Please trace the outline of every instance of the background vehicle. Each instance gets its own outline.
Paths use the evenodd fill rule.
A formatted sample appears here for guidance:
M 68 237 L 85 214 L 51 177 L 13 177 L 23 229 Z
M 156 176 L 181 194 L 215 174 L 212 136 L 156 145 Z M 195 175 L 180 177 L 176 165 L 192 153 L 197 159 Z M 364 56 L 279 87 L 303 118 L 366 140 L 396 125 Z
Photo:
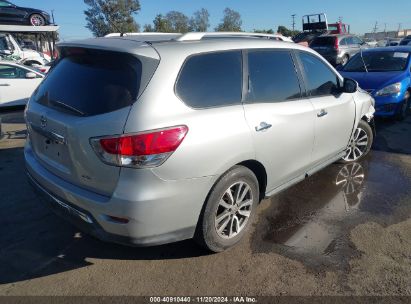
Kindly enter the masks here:
M 341 70 L 342 75 L 357 80 L 362 88 L 368 92 L 375 98 L 376 104 L 376 115 L 381 116 L 395 116 L 399 119 L 404 119 L 408 112 L 410 105 L 411 83 L 411 77 L 410 73 L 411 67 L 410 59 L 411 47 L 388 47 L 386 48 L 380 48 L 365 50 L 362 54 L 362 59 L 360 53 L 352 58 Z
M 4 107 L 21 105 L 25 105 L 33 92 L 44 78 L 44 74 L 28 67 L 15 63 L 7 61 L 0 61 L 0 107 Z
M 385 46 L 398 46 L 401 41 L 401 39 L 397 38 L 389 38 L 386 42 Z
M 372 47 L 376 47 L 378 44 L 378 42 L 374 39 L 370 38 L 366 38 L 363 40 L 368 46 Z
M 349 34 L 350 30 L 349 25 L 339 22 L 333 24 L 329 24 L 327 18 L 326 14 L 322 13 L 318 14 L 307 15 L 303 16 L 302 21 L 303 32 L 298 34 L 293 37 L 293 41 L 300 44 L 308 46 L 316 37 L 326 34 Z
M 30 8 L 21 7 L 17 6 L 10 2 L 5 0 L 0 0 L 0 23 L 5 24 L 20 24 L 36 26 L 42 26 L 50 24 L 50 15 L 46 12 L 42 10 Z
M 24 150 L 29 178 L 57 212 L 69 218 L 81 228 L 104 240 L 143 246 L 165 243 L 194 237 L 201 244 L 213 251 L 221 251 L 235 245 L 246 233 L 260 200 L 296 183 L 327 165 L 339 160 L 353 162 L 366 157 L 374 138 L 370 125 L 373 113 L 372 98 L 359 90 L 356 81 L 343 78 L 323 59 L 310 49 L 291 43 L 269 40 L 270 36 L 252 33 L 189 33 L 165 38 L 158 35 L 147 42 L 147 35 L 87 40 L 60 44 L 60 59 L 33 95 L 25 111 L 30 139 Z
M 411 41 L 411 37 L 409 38 L 408 36 L 402 40 L 401 41 L 399 45 L 404 46 L 408 45 Z
M 362 48 L 366 48 L 368 47 L 363 40 L 356 36 L 352 35 L 323 35 L 314 39 L 310 45 L 310 47 L 316 51 L 324 57 L 328 61 L 333 65 L 346 64 L 350 58 L 359 52 Z
M 33 65 L 31 64 L 44 65 L 50 61 L 50 57 L 42 53 L 29 49 L 21 48 L 20 46 L 11 34 L 0 34 L 0 55 L 7 56 L 13 56 L 20 59 L 20 61 L 26 65 Z

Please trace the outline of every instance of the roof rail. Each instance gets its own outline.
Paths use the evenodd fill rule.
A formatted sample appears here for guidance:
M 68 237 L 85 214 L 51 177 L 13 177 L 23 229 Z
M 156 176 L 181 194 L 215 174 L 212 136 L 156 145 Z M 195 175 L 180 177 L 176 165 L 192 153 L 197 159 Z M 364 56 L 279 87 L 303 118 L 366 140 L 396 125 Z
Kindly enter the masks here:
M 229 38 L 244 37 L 257 38 L 274 39 L 278 37 L 280 35 L 259 33 L 239 32 L 191 32 L 182 35 L 178 38 L 175 40 L 180 41 L 193 41 L 200 40 L 207 37 L 214 38 L 212 37 L 219 38 Z

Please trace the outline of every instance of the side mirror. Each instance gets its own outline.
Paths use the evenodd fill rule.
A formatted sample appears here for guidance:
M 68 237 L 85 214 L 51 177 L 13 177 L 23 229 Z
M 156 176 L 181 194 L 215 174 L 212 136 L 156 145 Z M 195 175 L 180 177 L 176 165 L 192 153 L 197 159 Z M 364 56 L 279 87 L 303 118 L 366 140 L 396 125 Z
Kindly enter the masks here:
M 28 79 L 33 79 L 37 77 L 37 75 L 36 74 L 32 72 L 28 72 L 27 74 L 26 72 L 25 78 Z
M 353 93 L 357 92 L 359 86 L 357 82 L 354 80 L 349 78 L 345 78 L 343 84 L 342 91 L 345 93 Z

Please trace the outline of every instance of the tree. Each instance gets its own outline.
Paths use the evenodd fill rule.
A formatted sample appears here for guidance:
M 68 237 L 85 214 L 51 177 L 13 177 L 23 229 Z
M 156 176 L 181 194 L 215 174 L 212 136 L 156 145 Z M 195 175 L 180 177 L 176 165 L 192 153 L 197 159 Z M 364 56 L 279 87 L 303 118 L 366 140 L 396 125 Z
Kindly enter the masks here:
M 243 30 L 241 28 L 242 24 L 241 15 L 236 11 L 233 10 L 227 7 L 224 11 L 224 16 L 221 23 L 215 28 L 215 31 L 220 31 L 239 32 Z
M 284 26 L 280 25 L 278 28 L 277 32 L 283 35 L 283 36 L 292 37 L 299 33 L 299 31 L 293 31 L 289 29 Z
M 190 27 L 190 31 L 201 32 L 206 32 L 210 25 L 209 20 L 210 15 L 207 9 L 203 8 L 194 13 L 194 16 L 190 18 L 190 23 L 189 21 Z
M 185 33 L 189 31 L 189 18 L 184 14 L 180 12 L 176 11 L 171 11 L 167 13 L 165 17 L 167 21 L 171 28 L 171 32 Z
M 163 15 L 159 14 L 158 14 L 153 21 L 154 27 L 154 32 L 172 32 L 171 26 L 169 22 Z
M 143 28 L 143 32 L 155 32 L 155 31 L 152 25 L 150 24 L 145 24 Z
M 141 8 L 139 0 L 84 0 L 84 2 L 89 8 L 84 11 L 87 23 L 86 27 L 92 32 L 94 36 L 99 37 L 107 35 L 108 33 L 117 32 L 139 32 L 139 26 L 134 19 L 133 16 L 139 12 Z
M 254 29 L 253 32 L 256 33 L 272 34 L 274 34 L 274 30 L 272 29 L 264 30 L 266 29 L 259 30 L 261 29 Z

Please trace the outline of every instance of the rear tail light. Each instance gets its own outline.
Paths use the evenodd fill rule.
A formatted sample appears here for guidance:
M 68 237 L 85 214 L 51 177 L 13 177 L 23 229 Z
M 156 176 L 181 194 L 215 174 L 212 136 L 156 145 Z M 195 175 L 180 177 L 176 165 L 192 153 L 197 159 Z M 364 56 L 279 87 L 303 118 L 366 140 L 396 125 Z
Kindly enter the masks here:
M 119 136 L 115 136 L 95 138 L 89 139 L 94 150 L 103 162 L 111 165 L 136 168 L 156 167 L 164 163 L 179 146 L 185 137 L 188 131 L 188 126 L 179 126 L 175 127 L 151 131 L 135 134 L 127 134 Z

